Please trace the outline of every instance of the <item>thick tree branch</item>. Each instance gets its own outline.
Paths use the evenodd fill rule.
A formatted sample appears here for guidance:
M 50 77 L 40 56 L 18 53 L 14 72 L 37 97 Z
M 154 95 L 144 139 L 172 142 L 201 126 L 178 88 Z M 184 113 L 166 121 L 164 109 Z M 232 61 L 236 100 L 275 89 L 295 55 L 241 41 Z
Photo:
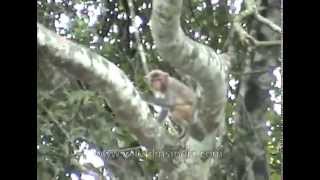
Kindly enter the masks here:
M 151 30 L 153 38 L 159 54 L 164 60 L 169 62 L 175 68 L 179 69 L 179 72 L 189 75 L 198 82 L 201 87 L 200 93 L 201 97 L 198 102 L 198 113 L 199 121 L 192 125 L 198 126 L 200 131 L 205 134 L 204 139 L 198 139 L 189 138 L 187 144 L 188 150 L 199 152 L 207 150 L 211 151 L 215 151 L 216 139 L 215 137 L 224 134 L 225 127 L 224 120 L 224 108 L 226 100 L 226 88 L 225 75 L 226 63 L 222 57 L 209 47 L 197 42 L 186 36 L 181 27 L 180 20 L 182 5 L 183 0 L 153 0 L 153 7 L 151 19 Z M 167 168 L 168 164 L 161 164 L 162 171 L 160 172 L 159 179 L 208 179 L 209 175 L 210 160 L 203 161 L 198 157 L 191 157 L 191 159 L 187 158 L 188 163 L 178 161 L 177 168 Z M 191 127 L 192 130 L 196 128 Z
M 219 55 L 209 47 L 194 41 L 185 35 L 180 25 L 180 19 L 182 4 L 183 0 L 177 0 L 173 1 L 165 0 L 154 0 L 151 21 L 152 35 L 159 54 L 166 61 L 183 73 L 189 75 L 200 84 L 203 89 L 199 115 L 207 134 L 209 133 L 215 132 L 219 134 L 223 133 L 218 130 L 224 130 L 224 105 L 226 100 L 225 69 L 225 63 Z
M 134 87 L 132 82 L 127 77 L 121 69 L 101 56 L 90 51 L 89 49 L 76 44 L 64 38 L 57 35 L 40 24 L 37 24 L 38 32 L 37 38 L 39 54 L 43 56 L 49 56 L 49 58 L 39 57 L 42 60 L 47 59 L 56 66 L 81 80 L 88 83 L 97 90 L 104 94 L 107 99 L 107 101 L 112 108 L 119 122 L 129 127 L 129 128 L 138 138 L 141 144 L 142 145 L 150 148 L 160 144 L 157 140 L 160 136 L 164 136 L 167 134 L 159 126 L 157 122 L 153 120 L 147 104 L 142 100 L 138 92 Z M 162 139 L 169 139 L 168 137 Z

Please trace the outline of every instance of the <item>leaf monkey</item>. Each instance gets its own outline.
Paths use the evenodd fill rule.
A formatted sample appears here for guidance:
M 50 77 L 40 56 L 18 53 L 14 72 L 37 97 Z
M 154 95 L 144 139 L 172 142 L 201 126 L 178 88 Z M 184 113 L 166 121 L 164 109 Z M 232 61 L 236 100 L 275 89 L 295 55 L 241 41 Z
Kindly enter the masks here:
M 171 77 L 168 73 L 158 69 L 156 69 L 149 72 L 145 77 L 147 83 L 151 89 L 154 94 L 154 97 L 149 98 L 148 101 L 154 104 L 158 105 L 162 107 L 160 114 L 157 121 L 162 122 L 168 115 L 172 121 L 179 126 L 181 130 L 180 135 L 180 139 L 185 136 L 189 126 L 192 123 L 195 104 L 196 96 L 192 89 L 187 86 L 180 81 L 175 78 Z M 163 97 L 156 97 L 161 96 Z

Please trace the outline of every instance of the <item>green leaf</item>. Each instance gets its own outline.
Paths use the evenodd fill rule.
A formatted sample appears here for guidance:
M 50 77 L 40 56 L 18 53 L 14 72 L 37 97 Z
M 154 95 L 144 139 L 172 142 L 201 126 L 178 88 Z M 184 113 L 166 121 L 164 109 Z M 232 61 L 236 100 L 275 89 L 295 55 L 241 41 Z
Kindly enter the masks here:
M 279 174 L 273 173 L 271 176 L 271 180 L 281 180 L 281 176 Z

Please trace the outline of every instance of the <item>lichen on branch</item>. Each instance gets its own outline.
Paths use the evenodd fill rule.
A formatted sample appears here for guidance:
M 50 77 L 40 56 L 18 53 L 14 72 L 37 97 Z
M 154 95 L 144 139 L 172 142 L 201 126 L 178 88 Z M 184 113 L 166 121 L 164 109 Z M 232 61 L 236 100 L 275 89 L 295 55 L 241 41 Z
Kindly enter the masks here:
M 45 58 L 40 56 L 39 59 L 44 60 L 46 59 L 51 63 L 60 69 L 65 71 L 70 75 L 90 84 L 94 89 L 106 97 L 108 103 L 116 115 L 118 121 L 128 127 L 134 135 L 136 135 L 141 145 L 148 147 L 153 147 L 158 146 L 160 137 L 166 135 L 163 129 L 159 127 L 158 123 L 154 121 L 146 102 L 142 100 L 141 96 L 132 83 L 121 69 L 111 62 L 103 57 L 93 52 L 87 48 L 59 36 L 46 28 L 42 24 L 37 24 L 38 29 L 37 38 L 39 54 L 43 56 L 50 56 Z
M 153 7 L 151 21 L 152 36 L 156 46 L 156 48 L 161 57 L 180 72 L 191 76 L 193 80 L 197 81 L 202 88 L 201 97 L 202 99 L 200 107 L 199 116 L 205 128 L 206 133 L 210 133 L 218 129 L 223 129 L 224 125 L 223 118 L 224 120 L 224 107 L 226 100 L 226 94 L 225 73 L 226 63 L 223 58 L 219 55 L 211 48 L 203 44 L 197 42 L 186 36 L 180 25 L 181 12 L 183 0 L 153 0 Z

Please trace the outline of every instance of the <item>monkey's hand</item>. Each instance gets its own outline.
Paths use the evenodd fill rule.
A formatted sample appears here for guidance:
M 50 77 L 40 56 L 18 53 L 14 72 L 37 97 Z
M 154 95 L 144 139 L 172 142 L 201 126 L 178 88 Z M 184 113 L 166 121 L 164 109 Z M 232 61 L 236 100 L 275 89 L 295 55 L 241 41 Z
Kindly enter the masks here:
M 162 107 L 163 108 L 169 109 L 173 106 L 169 104 L 166 99 L 158 98 L 156 98 L 152 96 L 148 97 L 146 97 L 145 100 L 149 103 L 157 105 Z
M 162 109 L 159 115 L 158 120 L 160 123 L 163 122 L 164 119 L 168 116 L 169 110 L 165 108 L 162 108 Z

